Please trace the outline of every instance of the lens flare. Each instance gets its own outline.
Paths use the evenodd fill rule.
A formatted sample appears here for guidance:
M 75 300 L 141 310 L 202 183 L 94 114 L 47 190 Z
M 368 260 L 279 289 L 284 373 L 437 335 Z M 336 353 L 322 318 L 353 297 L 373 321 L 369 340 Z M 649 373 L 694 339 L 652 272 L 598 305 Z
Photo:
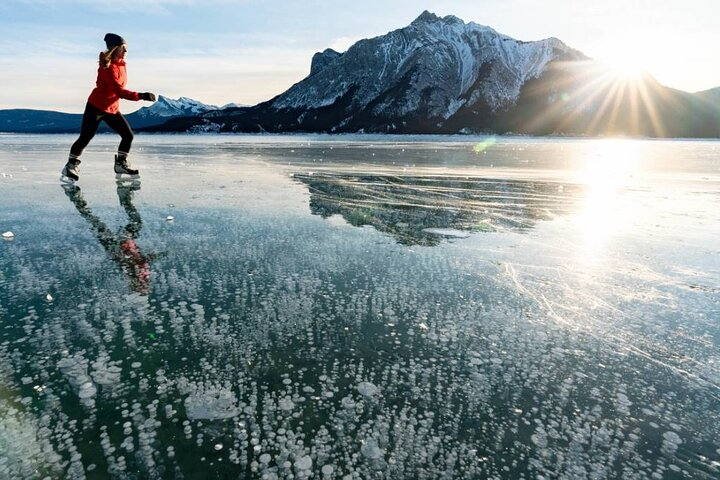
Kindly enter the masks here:
M 496 141 L 495 137 L 489 137 L 482 141 L 483 142 L 478 143 L 473 146 L 473 151 L 476 155 L 481 153 L 485 151 L 489 148 L 496 143 Z

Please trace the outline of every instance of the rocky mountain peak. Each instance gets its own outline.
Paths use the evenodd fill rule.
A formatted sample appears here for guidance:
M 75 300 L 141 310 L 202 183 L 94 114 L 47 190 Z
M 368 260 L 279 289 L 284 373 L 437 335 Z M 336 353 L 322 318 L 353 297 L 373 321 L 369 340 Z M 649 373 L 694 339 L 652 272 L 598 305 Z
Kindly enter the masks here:
M 328 48 L 322 52 L 318 52 L 313 55 L 311 63 L 310 76 L 314 75 L 314 74 L 323 69 L 335 60 L 342 55 L 342 54 L 330 48 Z
M 450 25 L 454 24 L 465 25 L 465 22 L 456 16 L 450 15 L 444 17 L 440 17 L 429 11 L 425 9 L 411 24 L 411 26 L 418 26 L 436 23 L 438 22 Z
M 491 28 L 472 23 L 467 24 L 455 16 L 440 17 L 426 10 L 416 20 L 404 28 L 373 38 L 359 41 L 342 54 L 329 49 L 313 57 L 310 75 L 274 100 L 271 107 L 277 110 L 325 108 L 344 98 L 351 103 L 350 110 L 372 109 L 372 114 L 403 117 L 413 113 L 446 120 L 461 108 L 477 104 L 485 105 L 493 111 L 509 107 L 516 101 L 525 82 L 542 74 L 547 64 L 562 57 L 572 57 L 571 50 L 559 41 L 522 42 L 498 33 Z

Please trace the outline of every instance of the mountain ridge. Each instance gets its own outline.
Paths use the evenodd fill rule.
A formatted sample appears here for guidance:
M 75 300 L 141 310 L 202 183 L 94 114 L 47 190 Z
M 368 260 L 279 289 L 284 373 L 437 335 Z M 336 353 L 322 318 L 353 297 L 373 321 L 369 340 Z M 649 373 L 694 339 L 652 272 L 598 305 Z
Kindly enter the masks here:
M 0 111 L 0 132 L 9 133 L 72 133 L 79 132 L 83 114 L 76 114 L 47 110 L 25 109 L 6 109 Z M 140 129 L 162 124 L 169 119 L 185 116 L 194 116 L 206 113 L 213 110 L 221 110 L 225 108 L 236 108 L 236 104 L 229 104 L 223 107 L 205 104 L 199 101 L 186 97 L 173 99 L 159 94 L 157 101 L 125 116 L 133 129 Z M 101 124 L 100 132 L 111 131 L 105 124 Z
M 555 37 L 534 41 L 520 41 L 474 22 L 467 23 L 455 16 L 439 17 L 427 10 L 407 26 L 379 36 L 358 41 L 344 52 L 329 49 L 313 54 L 308 75 L 277 96 L 253 106 L 224 113 L 215 111 L 192 118 L 171 120 L 152 131 L 226 132 L 427 133 L 433 134 L 474 133 L 549 135 L 621 135 L 663 137 L 691 136 L 720 137 L 720 111 L 716 89 L 694 95 L 666 87 L 647 75 L 630 82 Z

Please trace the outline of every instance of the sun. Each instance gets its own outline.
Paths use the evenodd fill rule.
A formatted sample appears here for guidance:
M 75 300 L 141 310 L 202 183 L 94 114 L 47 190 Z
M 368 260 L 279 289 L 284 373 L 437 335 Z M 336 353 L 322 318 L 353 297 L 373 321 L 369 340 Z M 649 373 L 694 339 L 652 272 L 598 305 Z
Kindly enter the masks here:
M 614 63 L 609 65 L 611 75 L 623 80 L 630 81 L 635 81 L 639 80 L 643 77 L 645 70 L 637 64 L 621 62 L 619 63 Z
M 618 80 L 631 81 L 636 80 L 640 80 L 646 72 L 642 62 L 641 56 L 630 52 L 624 52 L 622 53 L 617 53 L 608 59 L 606 59 L 602 62 L 605 64 L 610 75 Z

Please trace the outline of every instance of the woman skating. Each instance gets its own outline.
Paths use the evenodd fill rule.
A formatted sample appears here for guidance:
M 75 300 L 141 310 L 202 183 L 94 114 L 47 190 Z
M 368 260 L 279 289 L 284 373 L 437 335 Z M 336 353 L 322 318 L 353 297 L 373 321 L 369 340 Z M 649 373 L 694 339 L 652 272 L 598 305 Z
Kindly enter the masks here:
M 119 111 L 119 102 L 121 98 L 134 101 L 144 100 L 154 102 L 156 98 L 155 94 L 149 92 L 139 93 L 125 89 L 127 78 L 125 58 L 127 51 L 127 44 L 121 36 L 109 32 L 104 38 L 107 47 L 106 51 L 100 53 L 99 65 L 96 86 L 89 96 L 82 121 L 80 136 L 71 148 L 68 160 L 62 171 L 61 181 L 73 183 L 79 180 L 79 173 L 80 157 L 83 151 L 95 134 L 102 120 L 122 137 L 115 160 L 114 171 L 119 176 L 138 177 L 139 172 L 129 166 L 127 157 L 130 150 L 134 135 L 126 119 Z

